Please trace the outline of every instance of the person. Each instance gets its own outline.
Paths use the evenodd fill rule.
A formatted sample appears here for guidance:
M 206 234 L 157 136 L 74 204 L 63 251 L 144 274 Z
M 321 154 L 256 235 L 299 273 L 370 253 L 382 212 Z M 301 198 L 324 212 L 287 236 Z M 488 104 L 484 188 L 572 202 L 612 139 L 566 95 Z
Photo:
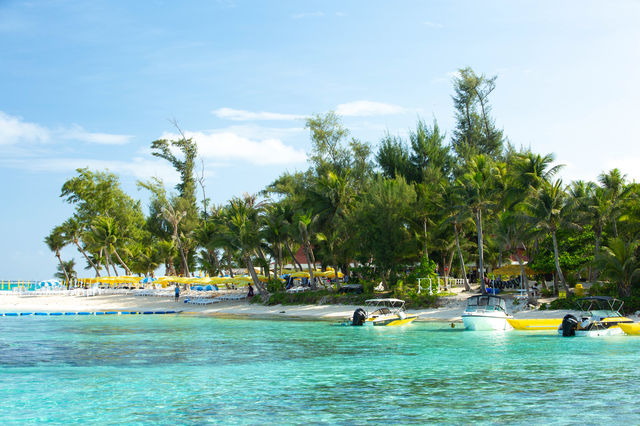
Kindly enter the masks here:
M 249 284 L 248 287 L 248 297 L 250 298 L 254 296 L 254 290 L 251 284 Z
M 180 294 L 180 290 L 178 285 L 176 283 L 175 288 L 175 300 L 176 302 L 179 301 Z

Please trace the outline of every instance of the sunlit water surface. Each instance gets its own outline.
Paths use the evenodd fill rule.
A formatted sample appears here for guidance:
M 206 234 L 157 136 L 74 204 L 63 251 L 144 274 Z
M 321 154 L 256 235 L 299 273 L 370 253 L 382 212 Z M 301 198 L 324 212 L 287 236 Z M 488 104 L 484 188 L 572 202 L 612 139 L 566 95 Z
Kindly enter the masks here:
M 274 423 L 406 424 L 415 423 L 516 423 L 635 424 L 640 423 L 639 381 L 640 338 L 625 336 L 610 338 L 561 338 L 551 332 L 469 332 L 440 323 L 417 323 L 401 328 L 340 327 L 324 322 L 243 320 L 179 316 L 110 317 L 36 317 L 0 318 L 0 420 L 3 424 L 50 423 L 200 423 L 251 424 Z

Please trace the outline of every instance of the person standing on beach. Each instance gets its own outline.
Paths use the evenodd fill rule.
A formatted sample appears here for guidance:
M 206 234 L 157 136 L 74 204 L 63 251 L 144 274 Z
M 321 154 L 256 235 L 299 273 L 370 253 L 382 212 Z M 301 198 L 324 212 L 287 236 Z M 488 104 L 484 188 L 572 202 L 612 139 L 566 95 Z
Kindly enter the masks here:
M 180 294 L 180 290 L 178 285 L 176 283 L 175 288 L 175 301 L 178 302 L 179 300 Z

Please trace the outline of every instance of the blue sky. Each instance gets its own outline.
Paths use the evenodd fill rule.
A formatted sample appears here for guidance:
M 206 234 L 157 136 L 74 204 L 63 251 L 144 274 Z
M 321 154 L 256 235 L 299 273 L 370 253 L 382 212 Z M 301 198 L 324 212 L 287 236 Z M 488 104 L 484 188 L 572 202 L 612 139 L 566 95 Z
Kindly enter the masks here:
M 555 154 L 565 180 L 594 179 L 603 171 L 618 167 L 631 179 L 640 180 L 640 123 L 637 103 L 640 98 L 640 2 L 636 1 L 284 1 L 274 2 L 250 1 L 0 1 L 0 211 L 1 219 L 0 279 L 46 279 L 55 273 L 56 259 L 42 241 L 50 230 L 71 215 L 72 209 L 59 198 L 61 184 L 82 167 L 116 172 L 129 195 L 144 201 L 148 195 L 137 190 L 135 182 L 156 176 L 173 186 L 177 178 L 168 164 L 149 155 L 152 140 L 176 134 L 171 119 L 197 140 L 204 165 L 208 196 L 218 204 L 244 192 L 256 193 L 283 172 L 304 169 L 310 144 L 303 117 L 332 110 L 341 114 L 352 135 L 376 145 L 386 131 L 404 136 L 419 117 L 436 120 L 450 134 L 454 121 L 451 80 L 458 68 L 472 66 L 476 72 L 499 76 L 492 101 L 496 121 L 515 146 L 530 146 L 535 152 Z M 71 248 L 62 253 L 84 264 Z

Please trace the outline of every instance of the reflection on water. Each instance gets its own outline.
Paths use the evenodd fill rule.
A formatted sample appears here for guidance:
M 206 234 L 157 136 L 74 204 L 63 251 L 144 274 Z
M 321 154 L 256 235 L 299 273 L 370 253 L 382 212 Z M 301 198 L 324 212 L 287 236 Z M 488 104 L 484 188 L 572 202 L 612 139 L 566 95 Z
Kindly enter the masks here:
M 635 401 L 640 376 L 635 368 L 640 339 L 627 336 L 597 339 L 559 337 L 552 332 L 468 332 L 448 324 L 416 323 L 402 328 L 334 327 L 324 322 L 241 320 L 169 316 L 165 317 L 121 317 L 1 318 L 0 334 L 0 419 L 17 423 L 30 421 L 128 423 L 197 423 L 213 421 L 223 423 L 395 423 L 546 422 L 569 423 L 635 422 L 639 413 Z

